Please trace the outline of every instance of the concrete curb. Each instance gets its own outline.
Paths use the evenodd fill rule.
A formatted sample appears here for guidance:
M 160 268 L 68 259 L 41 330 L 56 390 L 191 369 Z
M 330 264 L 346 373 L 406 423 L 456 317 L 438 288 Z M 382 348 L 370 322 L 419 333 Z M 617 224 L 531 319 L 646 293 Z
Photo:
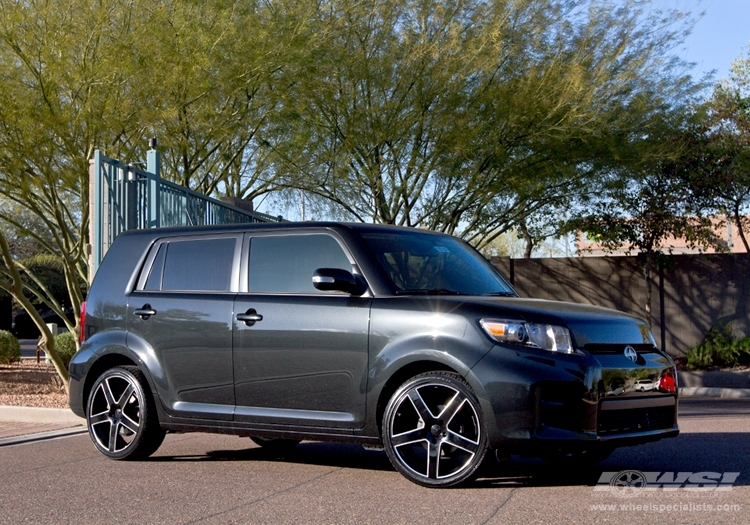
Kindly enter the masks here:
M 742 371 L 728 370 L 719 370 L 717 371 L 678 371 L 678 377 L 679 385 L 686 388 L 693 387 L 702 387 L 726 389 L 750 389 L 750 371 L 746 370 Z
M 0 447 L 15 445 L 70 436 L 87 433 L 87 428 L 78 426 L 80 427 L 57 430 L 53 431 L 36 433 L 16 436 L 0 439 Z
M 679 389 L 679 397 L 703 397 L 726 398 L 735 399 L 746 398 L 750 398 L 750 388 L 729 388 L 707 387 L 684 387 Z
M 81 425 L 85 423 L 85 419 L 76 416 L 70 409 L 56 409 L 32 407 L 6 406 L 0 406 L 0 421 L 48 424 L 62 424 Z

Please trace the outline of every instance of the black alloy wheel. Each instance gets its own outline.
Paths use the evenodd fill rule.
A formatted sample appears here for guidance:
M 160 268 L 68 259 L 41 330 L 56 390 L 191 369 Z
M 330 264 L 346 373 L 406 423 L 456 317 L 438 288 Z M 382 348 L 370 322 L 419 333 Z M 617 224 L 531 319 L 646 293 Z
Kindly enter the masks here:
M 471 479 L 483 461 L 487 448 L 487 439 L 479 403 L 469 386 L 458 374 L 447 372 L 428 372 L 414 377 L 402 385 L 392 396 L 384 412 L 382 431 L 384 447 L 393 466 L 408 479 L 418 484 L 430 487 L 447 487 L 456 485 Z
M 165 433 L 158 423 L 155 407 L 151 396 L 146 394 L 148 386 L 144 376 L 136 366 L 123 366 L 106 370 L 96 381 L 91 391 L 86 409 L 87 424 L 90 436 L 97 449 L 107 457 L 120 460 L 134 460 L 146 458 L 155 452 L 164 440 Z

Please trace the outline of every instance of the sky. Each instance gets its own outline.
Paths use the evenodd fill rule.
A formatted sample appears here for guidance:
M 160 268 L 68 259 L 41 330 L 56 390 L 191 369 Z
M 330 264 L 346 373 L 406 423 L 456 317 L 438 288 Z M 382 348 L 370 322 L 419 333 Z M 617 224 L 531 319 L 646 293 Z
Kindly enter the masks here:
M 670 0 L 665 3 L 682 10 L 689 10 L 694 14 L 705 13 L 696 22 L 691 33 L 680 48 L 676 49 L 676 55 L 688 62 L 696 62 L 692 77 L 697 78 L 716 69 L 714 80 L 728 78 L 732 62 L 743 54 L 747 55 L 750 51 L 748 47 L 750 43 L 750 0 Z

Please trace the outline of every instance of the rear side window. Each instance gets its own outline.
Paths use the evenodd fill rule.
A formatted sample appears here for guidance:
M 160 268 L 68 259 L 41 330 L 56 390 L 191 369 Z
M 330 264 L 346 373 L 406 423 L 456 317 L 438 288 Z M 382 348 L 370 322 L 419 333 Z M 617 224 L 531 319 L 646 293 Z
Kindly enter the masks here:
M 143 287 L 144 290 L 181 291 L 230 291 L 236 242 L 236 238 L 172 241 L 161 243 L 155 257 L 148 277 Z
M 305 293 L 330 294 L 315 289 L 312 283 L 312 276 L 318 268 L 337 268 L 352 272 L 352 265 L 341 247 L 333 237 L 323 234 L 257 237 L 250 241 L 249 273 L 249 292 L 286 293 Z
M 150 273 L 144 287 L 145 290 L 161 290 L 164 262 L 164 260 L 168 245 L 167 243 L 164 243 L 159 246 L 159 249 L 152 265 Z

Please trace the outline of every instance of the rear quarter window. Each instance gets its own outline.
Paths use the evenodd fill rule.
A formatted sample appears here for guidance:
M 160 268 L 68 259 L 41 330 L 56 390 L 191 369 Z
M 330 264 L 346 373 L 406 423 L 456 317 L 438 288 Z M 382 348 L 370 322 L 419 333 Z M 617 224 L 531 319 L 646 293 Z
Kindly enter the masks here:
M 231 291 L 232 272 L 237 241 L 235 237 L 221 239 L 171 240 L 160 243 L 150 268 L 148 276 L 142 286 L 142 290 L 181 291 Z

